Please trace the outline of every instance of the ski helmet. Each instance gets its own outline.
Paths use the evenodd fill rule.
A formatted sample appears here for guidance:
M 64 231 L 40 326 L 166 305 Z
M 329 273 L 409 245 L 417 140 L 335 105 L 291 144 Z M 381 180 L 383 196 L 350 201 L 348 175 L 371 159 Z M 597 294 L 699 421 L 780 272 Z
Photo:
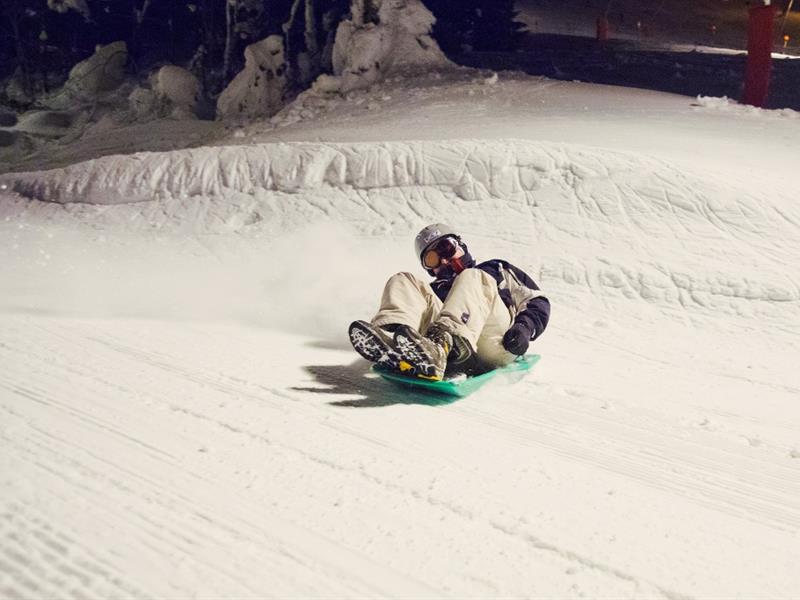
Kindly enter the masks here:
M 415 250 L 418 260 L 422 262 L 422 257 L 426 249 L 435 242 L 445 237 L 454 237 L 461 241 L 461 236 L 451 227 L 445 224 L 439 223 L 434 223 L 423 228 L 417 235 L 415 239 Z

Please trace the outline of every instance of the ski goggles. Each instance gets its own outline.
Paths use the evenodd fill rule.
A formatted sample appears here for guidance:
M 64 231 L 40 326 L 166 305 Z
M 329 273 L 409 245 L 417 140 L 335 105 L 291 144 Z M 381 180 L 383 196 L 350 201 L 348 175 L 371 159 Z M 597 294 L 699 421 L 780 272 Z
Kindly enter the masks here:
M 422 265 L 427 269 L 434 269 L 440 266 L 443 260 L 449 260 L 455 255 L 459 247 L 458 240 L 452 237 L 446 237 L 437 241 L 423 252 L 421 259 Z

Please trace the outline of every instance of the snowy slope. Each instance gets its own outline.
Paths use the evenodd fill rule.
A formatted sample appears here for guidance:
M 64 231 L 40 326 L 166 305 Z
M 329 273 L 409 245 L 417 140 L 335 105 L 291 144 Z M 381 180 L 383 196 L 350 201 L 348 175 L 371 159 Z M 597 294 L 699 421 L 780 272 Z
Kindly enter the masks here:
M 409 87 L 399 80 L 354 95 L 346 106 L 308 96 L 269 125 L 235 132 L 230 145 L 102 158 L 54 171 L 0 175 L 0 479 L 0 591 L 7 597 L 491 597 L 792 598 L 800 585 L 800 456 L 797 358 L 800 347 L 800 212 L 786 167 L 797 154 L 797 114 L 747 110 L 719 101 L 690 102 L 674 96 L 521 77 L 490 82 L 462 72 Z M 522 383 L 493 386 L 457 403 L 439 404 L 376 381 L 348 347 L 344 333 L 348 321 L 372 315 L 385 277 L 398 270 L 414 269 L 410 240 L 420 225 L 445 219 L 463 230 L 476 257 L 504 256 L 536 277 L 553 302 L 553 322 L 534 348 L 545 358 Z

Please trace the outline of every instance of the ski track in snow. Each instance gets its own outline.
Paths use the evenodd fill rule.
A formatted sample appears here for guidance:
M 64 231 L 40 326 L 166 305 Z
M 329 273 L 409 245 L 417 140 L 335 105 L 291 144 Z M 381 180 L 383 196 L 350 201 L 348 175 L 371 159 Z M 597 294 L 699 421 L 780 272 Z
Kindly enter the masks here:
M 800 263 L 800 208 L 782 196 L 690 174 L 664 161 L 564 144 L 463 141 L 363 144 L 270 144 L 105 158 L 51 172 L 0 176 L 12 191 L 2 203 L 2 273 L 7 292 L 0 299 L 0 429 L 3 496 L 0 500 L 0 594 L 9 597 L 320 597 L 621 597 L 682 599 L 715 596 L 792 597 L 800 584 L 796 570 L 800 521 L 796 356 L 800 347 L 800 281 L 786 266 Z M 504 255 L 536 276 L 554 302 L 554 321 L 535 349 L 545 357 L 526 381 L 491 387 L 454 404 L 440 404 L 373 379 L 341 342 L 348 319 L 369 317 L 389 265 L 403 265 L 410 237 L 422 222 L 437 220 L 454 214 L 479 256 Z M 362 277 L 358 290 L 341 280 Z
M 423 595 L 445 590 L 466 591 L 474 583 L 467 572 L 452 572 L 452 553 L 479 554 L 479 545 L 505 549 L 504 562 L 483 572 L 488 581 L 514 582 L 513 593 L 569 593 L 570 589 L 538 587 L 542 572 L 590 571 L 577 579 L 590 590 L 672 598 L 687 596 L 562 541 L 578 534 L 566 524 L 545 527 L 558 541 L 552 542 L 525 513 L 525 498 L 493 494 L 493 477 L 533 484 L 514 471 L 525 459 L 496 463 L 494 474 L 479 461 L 455 463 L 446 453 L 429 455 L 433 445 L 427 437 L 380 439 L 354 425 L 349 412 L 330 415 L 306 401 L 308 394 L 270 386 L 268 376 L 215 371 L 211 349 L 233 332 L 196 328 L 174 330 L 156 323 L 96 323 L 90 332 L 80 320 L 46 319 L 30 332 L 30 318 L 17 316 L 15 326 L 4 330 L 3 363 L 12 367 L 2 376 L 6 473 L 29 473 L 35 486 L 49 491 L 43 505 L 57 503 L 78 516 L 60 536 L 67 549 L 67 568 L 54 572 L 35 572 L 52 561 L 23 561 L 42 536 L 35 524 L 44 520 L 19 503 L 37 491 L 16 480 L 17 499 L 3 508 L 23 551 L 5 553 L 15 583 L 40 582 L 34 594 L 66 589 L 102 596 L 104 589 L 134 595 L 136 581 L 153 581 L 153 567 L 175 588 L 148 590 L 149 594 L 172 595 L 203 573 L 205 592 L 257 596 L 297 592 L 298 568 L 309 595 L 334 589 L 345 595 L 394 594 Z M 534 412 L 522 413 L 489 393 L 478 403 L 457 403 L 444 415 L 461 437 L 500 440 L 500 448 L 481 447 L 495 459 L 527 458 L 540 466 L 550 460 L 604 469 L 630 482 L 694 505 L 719 519 L 721 514 L 752 520 L 775 535 L 795 535 L 800 521 L 799 485 L 795 468 L 752 457 L 742 448 L 704 448 L 664 431 L 664 421 L 644 414 L 621 424 L 602 411 L 585 411 L 537 398 Z M 373 564 L 370 552 L 342 557 L 348 569 L 329 564 L 330 539 L 342 539 L 365 549 L 379 545 L 378 556 L 393 555 L 422 538 L 424 527 L 443 521 L 447 537 L 439 566 L 428 554 L 398 572 Z M 83 534 L 101 527 L 128 541 L 111 556 L 92 557 L 89 548 L 69 543 L 74 528 Z M 258 371 L 259 336 L 254 336 L 233 356 L 248 370 Z M 236 547 L 237 565 L 219 565 L 213 558 L 217 547 Z M 404 514 L 413 514 L 415 524 L 405 534 L 391 525 Z M 266 582 L 254 576 L 249 586 L 236 578 L 236 572 L 269 573 Z M 200 344 L 197 356 L 184 356 L 182 337 Z M 305 497 L 315 513 L 280 503 Z M 77 346 L 86 360 L 80 365 L 64 357 Z M 167 565 L 134 564 L 154 556 L 167 559 Z M 379 537 L 388 532 L 399 538 L 397 547 Z M 453 497 L 458 488 L 471 490 L 466 498 Z M 361 520 L 363 507 L 370 506 L 368 525 Z M 315 515 L 311 522 L 295 522 L 301 514 Z M 537 563 L 537 572 L 526 572 L 527 560 Z M 541 395 L 535 382 L 526 382 L 533 395 Z M 408 578 L 412 572 L 422 581 L 415 586 Z M 30 372 L 48 374 L 30 382 Z M 609 509 L 607 519 L 623 518 Z M 591 480 L 609 482 L 595 474 Z

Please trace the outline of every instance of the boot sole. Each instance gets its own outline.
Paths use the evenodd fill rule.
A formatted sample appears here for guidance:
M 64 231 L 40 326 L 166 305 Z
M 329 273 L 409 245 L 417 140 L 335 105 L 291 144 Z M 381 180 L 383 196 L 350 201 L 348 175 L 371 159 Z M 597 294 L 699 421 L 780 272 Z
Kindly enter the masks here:
M 418 378 L 435 381 L 442 381 L 444 374 L 444 367 L 438 371 L 436 363 L 429 354 L 421 337 L 417 332 L 405 326 L 401 326 L 395 333 L 394 340 L 397 351 L 408 364 L 413 367 L 414 375 Z
M 386 370 L 407 373 L 414 368 L 407 368 L 400 354 L 384 340 L 370 323 L 363 321 L 355 321 L 349 325 L 348 334 L 351 344 L 358 354 L 367 360 Z

